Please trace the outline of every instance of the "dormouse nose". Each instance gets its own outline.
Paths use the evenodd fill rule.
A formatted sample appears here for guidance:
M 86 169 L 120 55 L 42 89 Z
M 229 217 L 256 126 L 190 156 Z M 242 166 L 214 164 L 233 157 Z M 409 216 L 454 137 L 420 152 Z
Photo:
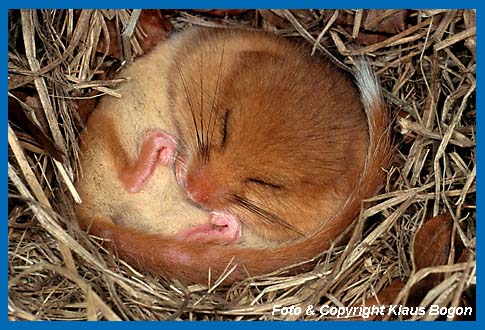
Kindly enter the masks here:
M 207 169 L 207 167 L 203 167 L 203 168 L 193 171 L 193 173 L 188 173 L 186 183 L 186 187 L 188 195 L 195 202 L 209 209 L 217 209 L 221 208 L 222 202 L 222 198 L 227 191 L 220 180 Z

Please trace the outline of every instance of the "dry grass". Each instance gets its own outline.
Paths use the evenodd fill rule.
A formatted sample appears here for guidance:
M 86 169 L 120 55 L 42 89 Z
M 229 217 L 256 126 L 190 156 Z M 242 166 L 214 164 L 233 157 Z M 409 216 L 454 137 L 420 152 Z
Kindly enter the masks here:
M 351 243 L 324 253 L 312 271 L 294 276 L 285 276 L 283 271 L 239 283 L 228 289 L 199 286 L 186 287 L 142 274 L 103 249 L 95 238 L 89 237 L 78 228 L 72 206 L 78 197 L 72 183 L 80 173 L 77 139 L 80 121 L 75 99 L 88 98 L 92 90 L 116 96 L 116 81 L 98 80 L 98 73 L 106 68 L 107 59 L 95 53 L 99 39 L 107 33 L 106 20 L 115 17 L 120 26 L 128 26 L 119 42 L 125 44 L 131 40 L 132 47 L 125 47 L 122 55 L 126 58 L 141 51 L 138 41 L 144 32 L 134 28 L 137 11 L 80 11 L 42 10 L 38 11 L 11 11 L 9 15 L 9 97 L 19 91 L 37 95 L 41 105 L 36 108 L 30 101 L 23 104 L 24 112 L 42 127 L 57 151 L 48 150 L 48 143 L 10 121 L 8 134 L 9 152 L 8 174 L 9 178 L 9 255 L 9 320 L 181 319 L 190 320 L 216 320 L 321 319 L 320 315 L 295 317 L 270 314 L 274 305 L 312 305 L 352 306 L 374 296 L 397 277 L 408 283 L 396 298 L 394 303 L 406 303 L 412 285 L 432 271 L 447 274 L 421 301 L 421 305 L 459 306 L 463 294 L 473 293 L 476 279 L 475 268 L 476 115 L 475 98 L 475 13 L 471 11 L 410 11 L 406 27 L 369 45 L 355 46 L 355 40 L 393 11 L 384 11 L 371 22 L 363 22 L 363 11 L 263 11 L 256 21 L 253 11 L 234 17 L 217 18 L 205 12 L 171 12 L 170 19 L 176 31 L 190 25 L 240 25 L 261 27 L 305 42 L 317 52 L 329 53 L 342 68 L 349 65 L 349 56 L 366 54 L 379 75 L 395 119 L 396 150 L 385 191 L 364 205 L 362 214 L 352 229 Z M 467 256 L 455 264 L 450 256 L 448 265 L 415 271 L 412 260 L 414 235 L 423 221 L 445 211 L 450 213 L 454 222 L 453 234 L 464 248 Z M 414 319 L 432 319 L 437 317 L 426 315 Z

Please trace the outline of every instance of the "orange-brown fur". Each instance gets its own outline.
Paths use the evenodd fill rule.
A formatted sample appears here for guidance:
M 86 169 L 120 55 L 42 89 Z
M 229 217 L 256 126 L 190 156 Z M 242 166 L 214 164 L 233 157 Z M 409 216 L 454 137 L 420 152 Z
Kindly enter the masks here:
M 241 244 L 223 245 L 184 241 L 165 234 L 146 233 L 141 230 L 115 224 L 109 215 L 95 213 L 87 220 L 85 210 L 79 213 L 81 222 L 90 232 L 113 240 L 120 256 L 150 272 L 191 282 L 206 283 L 209 268 L 213 277 L 220 275 L 231 260 L 239 266 L 226 281 L 231 282 L 249 275 L 257 275 L 310 258 L 326 249 L 352 222 L 359 213 L 361 200 L 374 195 L 381 185 L 389 156 L 388 114 L 377 86 L 369 84 L 364 109 L 357 90 L 349 77 L 324 60 L 308 56 L 306 52 L 283 39 L 257 32 L 200 30 L 183 33 L 173 44 L 151 58 L 164 58 L 163 63 L 140 62 L 148 68 L 146 75 L 155 75 L 156 70 L 162 70 L 168 80 L 167 89 L 159 92 L 167 96 L 175 125 L 179 145 L 178 156 L 187 168 L 186 186 L 207 196 L 203 203 L 206 209 L 231 211 L 240 218 L 245 228 L 264 242 L 280 242 L 279 246 L 255 247 Z M 272 222 L 234 202 L 234 195 L 250 200 L 275 216 Z M 252 178 L 272 183 L 276 188 L 255 183 Z M 226 138 L 223 130 L 226 111 L 228 115 Z M 197 146 L 196 124 L 200 140 L 205 147 Z M 155 176 L 147 185 L 157 185 Z M 138 70 L 136 61 L 131 69 Z M 209 158 L 203 151 L 210 150 Z M 116 149 L 124 148 L 122 142 Z
M 206 203 L 210 209 L 230 209 L 265 238 L 282 242 L 309 233 L 319 226 L 322 220 L 331 216 L 342 206 L 363 169 L 368 143 L 367 124 L 358 93 L 350 79 L 329 63 L 308 56 L 306 52 L 285 40 L 266 34 L 244 32 L 232 33 L 217 31 L 209 34 L 196 35 L 186 42 L 189 47 L 182 49 L 170 73 L 174 116 L 183 140 L 191 145 L 186 147 L 190 162 L 188 180 L 203 168 L 204 176 L 198 180 L 210 180 L 207 189 L 218 190 L 220 196 Z M 278 223 L 263 222 L 258 214 L 249 212 L 228 201 L 233 194 L 244 196 L 290 223 L 295 230 L 290 230 Z M 195 131 L 188 99 L 199 123 L 199 131 L 211 131 L 209 122 L 214 121 L 215 128 L 209 142 L 212 157 L 206 166 L 194 145 Z M 226 110 L 230 113 L 227 142 L 223 148 L 218 145 L 221 138 L 221 118 Z M 246 178 L 257 178 L 276 183 L 285 187 L 277 190 L 245 182 Z M 329 85 L 327 77 L 333 79 Z

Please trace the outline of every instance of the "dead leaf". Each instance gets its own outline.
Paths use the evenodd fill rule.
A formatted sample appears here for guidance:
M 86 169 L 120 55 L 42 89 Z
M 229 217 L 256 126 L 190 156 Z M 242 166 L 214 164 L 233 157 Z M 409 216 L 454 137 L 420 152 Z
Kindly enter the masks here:
M 260 14 L 263 19 L 264 19 L 265 23 L 269 24 L 275 28 L 280 29 L 286 29 L 290 27 L 291 25 L 288 21 L 281 17 L 275 14 L 273 11 L 269 10 L 257 10 L 258 14 Z
M 303 9 L 292 9 L 288 11 L 292 12 L 291 13 L 302 25 L 307 26 L 315 22 L 315 16 L 314 18 L 313 13 L 311 10 Z
M 49 125 L 41 102 L 38 96 L 37 95 L 35 96 L 27 96 L 24 101 L 27 105 L 33 109 L 35 114 L 35 117 L 39 123 L 41 128 L 46 132 L 48 131 L 49 127 Z
M 406 20 L 409 16 L 410 12 L 409 10 L 365 10 L 363 14 L 363 28 L 366 30 L 379 33 L 393 34 L 401 32 L 406 29 Z
M 106 50 L 106 47 L 108 47 L 107 55 L 120 60 L 120 48 L 119 39 L 118 34 L 119 36 L 118 30 L 114 21 L 105 19 L 105 22 L 107 27 L 109 38 L 109 45 L 107 45 L 107 39 L 105 35 L 101 35 L 99 39 L 96 51 L 100 53 L 104 54 Z
M 369 320 L 367 321 L 376 320 L 380 320 L 384 318 L 387 314 L 388 307 L 392 304 L 404 286 L 405 284 L 399 279 L 395 279 L 388 286 L 383 289 L 374 297 L 368 299 L 362 304 L 357 304 L 352 307 L 362 307 L 360 306 L 371 307 L 376 306 L 375 309 L 380 308 L 385 305 L 383 315 L 379 312 L 375 312 L 370 315 L 366 318 L 360 317 L 351 318 L 351 320 Z
M 48 130 L 47 125 L 43 128 L 36 123 L 25 111 L 20 102 L 22 102 L 27 106 L 31 107 L 36 113 L 37 120 L 41 121 L 42 116 L 37 116 L 38 113 L 43 113 L 41 104 L 39 109 L 34 109 L 39 106 L 40 100 L 35 96 L 31 96 L 22 92 L 16 91 L 11 93 L 18 99 L 12 97 L 8 97 L 8 120 L 27 133 L 39 144 L 44 152 L 58 161 L 63 162 L 66 156 L 61 150 L 46 133 Z
M 416 234 L 414 244 L 414 260 L 416 271 L 424 268 L 448 264 L 451 249 L 453 222 L 450 214 L 444 213 L 430 219 L 422 225 Z M 417 304 L 424 296 L 427 292 L 443 280 L 445 275 L 441 273 L 432 273 L 412 287 L 409 295 L 408 300 Z M 464 250 L 462 245 L 457 237 L 454 242 L 454 260 L 451 262 L 456 262 L 463 259 Z
M 172 29 L 172 25 L 167 21 L 165 19 L 160 10 L 142 10 L 136 26 L 142 33 L 143 37 L 139 38 L 140 45 L 143 51 L 146 52 L 150 50 L 153 46 L 166 39 L 168 31 Z M 119 41 L 121 37 L 119 36 L 120 30 L 116 25 L 115 20 L 109 20 L 105 20 L 109 36 L 109 48 L 107 54 L 113 58 L 120 59 L 121 55 L 120 43 Z M 97 48 L 97 52 L 104 53 L 106 49 L 107 37 L 102 35 L 99 40 Z
M 367 46 L 383 41 L 388 38 L 390 34 L 395 34 L 404 31 L 407 25 L 405 20 L 409 17 L 410 11 L 406 10 L 363 10 L 362 15 L 361 28 L 355 42 L 357 44 Z M 338 16 L 335 23 L 343 28 L 351 35 L 355 24 L 355 14 L 344 11 L 341 11 Z M 332 15 L 331 11 L 325 11 L 323 21 L 325 22 L 329 20 Z
M 160 10 L 142 10 L 137 24 L 137 28 L 141 29 L 146 37 L 140 38 L 140 45 L 144 52 L 148 51 L 154 46 L 159 43 L 167 39 L 167 32 L 173 27 L 170 23 L 165 20 Z
M 423 224 L 416 234 L 414 244 L 414 260 L 416 268 L 416 271 L 428 267 L 442 265 L 446 264 L 449 256 L 451 239 L 452 227 L 453 223 L 449 214 L 445 213 L 432 218 Z
M 98 95 L 103 94 L 97 90 L 93 90 L 83 94 L 83 98 L 75 99 L 75 106 L 83 125 L 86 122 L 89 116 L 93 111 L 98 103 L 99 99 Z
M 354 42 L 359 45 L 363 46 L 367 46 L 375 44 L 383 41 L 387 39 L 389 37 L 388 36 L 381 34 L 375 33 L 371 33 L 360 31 L 357 38 L 356 38 Z M 346 30 L 350 33 L 351 33 L 351 29 L 347 28 Z

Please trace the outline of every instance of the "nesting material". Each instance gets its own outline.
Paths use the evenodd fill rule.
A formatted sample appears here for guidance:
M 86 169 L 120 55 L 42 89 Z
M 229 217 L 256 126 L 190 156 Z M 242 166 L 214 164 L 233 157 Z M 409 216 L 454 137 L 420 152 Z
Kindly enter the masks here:
M 307 306 L 356 306 L 373 301 L 381 303 L 428 307 L 434 304 L 451 307 L 475 305 L 476 143 L 476 108 L 475 104 L 476 70 L 475 12 L 471 10 L 394 11 L 336 10 L 141 11 L 131 10 L 10 10 L 9 15 L 9 126 L 8 130 L 9 224 L 9 320 L 130 320 L 255 320 L 334 319 L 317 313 L 308 316 L 305 312 Z M 181 30 L 189 25 L 212 26 L 240 26 L 269 30 L 307 45 L 318 56 L 329 56 L 340 68 L 349 68 L 349 55 L 366 55 L 379 76 L 394 119 L 395 155 L 383 193 L 363 203 L 361 215 L 349 230 L 350 243 L 322 252 L 311 271 L 289 276 L 284 268 L 270 275 L 248 279 L 229 288 L 197 285 L 188 287 L 140 273 L 101 246 L 100 240 L 86 235 L 77 225 L 72 206 L 79 198 L 73 183 L 80 175 L 78 136 L 85 118 L 99 96 L 108 94 L 116 97 L 119 81 L 111 79 L 110 70 L 140 54 L 154 42 L 162 42 L 169 30 Z M 446 212 L 450 216 L 428 222 L 429 245 L 417 233 L 425 221 Z M 383 319 L 443 319 L 443 315 L 388 315 Z M 272 313 L 275 305 L 302 307 L 300 315 Z

